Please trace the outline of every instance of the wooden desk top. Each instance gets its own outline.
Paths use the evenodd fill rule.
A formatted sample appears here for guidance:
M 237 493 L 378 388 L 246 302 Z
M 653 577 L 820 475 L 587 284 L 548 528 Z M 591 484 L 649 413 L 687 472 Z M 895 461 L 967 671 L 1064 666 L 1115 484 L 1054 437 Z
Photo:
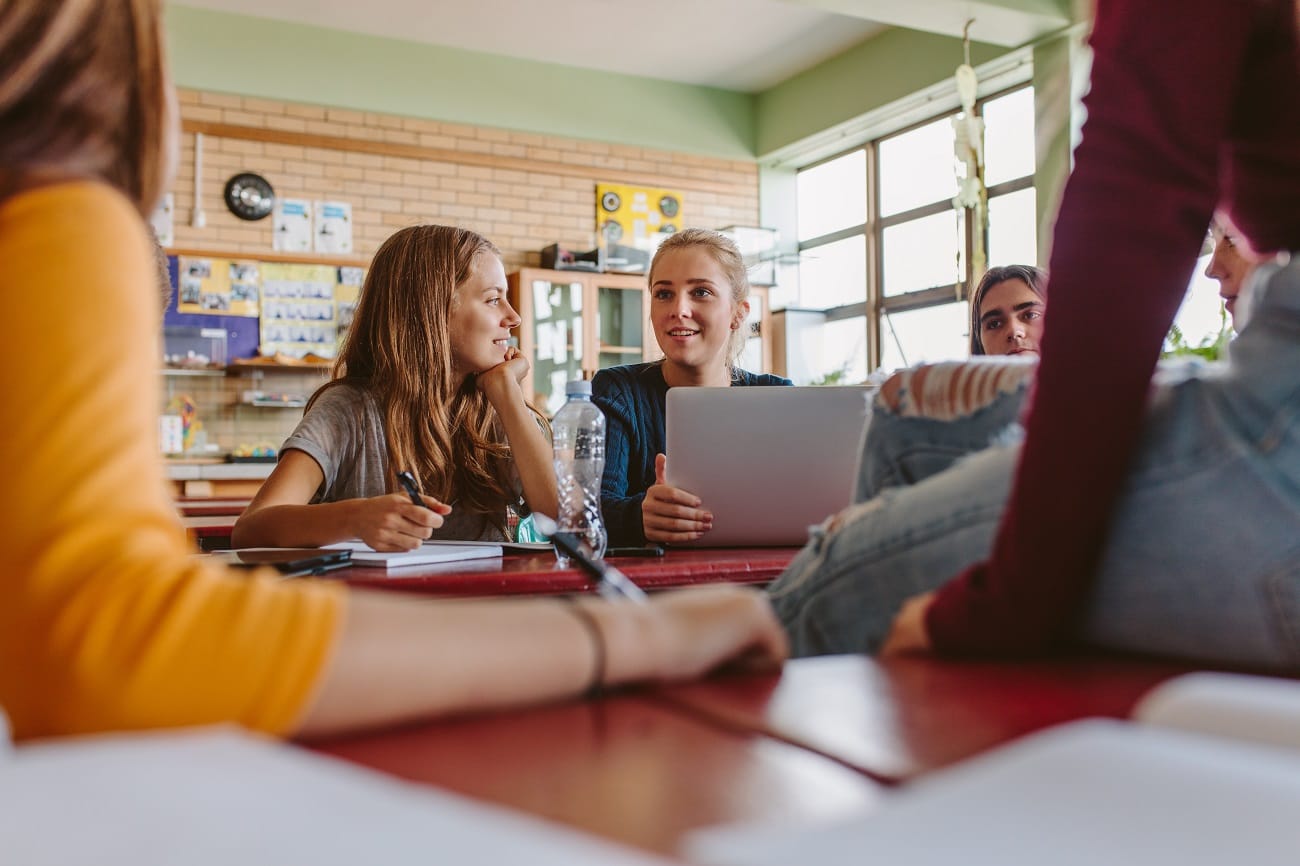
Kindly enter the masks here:
M 448 720 L 402 730 L 314 744 L 315 749 L 413 781 L 434 784 L 659 853 L 680 854 L 685 835 L 694 829 L 731 822 L 818 821 L 873 810 L 892 785 L 961 760 L 1041 728 L 1087 716 L 1126 716 L 1146 689 L 1188 668 L 1167 662 L 1100 658 L 1063 659 L 1024 663 L 956 662 L 927 658 L 899 658 L 879 662 L 865 657 L 839 656 L 790 661 L 780 674 L 722 677 L 524 711 Z
M 729 731 L 630 693 L 510 713 L 448 720 L 398 731 L 313 744 L 314 749 L 412 781 L 433 784 L 659 853 L 677 854 L 688 831 L 723 823 L 829 819 L 874 808 L 883 789 L 860 774 L 806 750 L 758 734 Z
M 217 499 L 204 498 L 178 499 L 176 503 L 177 510 L 184 517 L 213 516 L 238 517 L 245 509 L 251 500 L 247 498 Z
M 1085 658 L 1022 662 L 946 661 L 928 657 L 901 657 L 879 661 L 863 656 L 830 656 L 789 661 L 780 675 L 719 678 L 657 690 L 652 699 L 730 730 L 760 732 L 836 759 L 882 782 L 904 780 L 956 762 L 1045 727 L 1089 716 L 1127 717 L 1138 699 L 1151 687 L 1190 668 L 1171 662 L 1113 658 Z
M 575 569 L 559 569 L 551 552 L 531 555 L 508 555 L 498 559 L 483 559 L 405 568 L 394 570 L 354 567 L 338 571 L 334 574 L 352 586 L 452 596 L 579 593 L 594 590 L 589 579 Z M 798 552 L 798 548 L 741 548 L 737 549 L 692 549 L 670 550 L 661 558 L 612 557 L 608 560 L 643 588 L 652 590 L 706 583 L 765 583 L 776 578 Z

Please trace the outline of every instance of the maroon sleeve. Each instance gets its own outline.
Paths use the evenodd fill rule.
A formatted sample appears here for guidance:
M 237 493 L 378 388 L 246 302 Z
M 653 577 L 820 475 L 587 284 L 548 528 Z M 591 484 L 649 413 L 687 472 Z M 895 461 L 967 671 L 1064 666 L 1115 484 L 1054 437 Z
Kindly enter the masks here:
M 1094 57 L 1086 124 L 1056 225 L 1050 267 L 1050 299 L 1040 368 L 1015 484 L 989 561 L 975 565 L 941 588 L 926 615 L 926 626 L 936 650 L 947 653 L 1021 653 L 1046 648 L 1069 634 L 1089 588 L 1112 510 L 1138 437 L 1150 379 L 1167 331 L 1183 297 L 1218 195 L 1217 169 L 1220 143 L 1226 138 L 1252 32 L 1258 0 L 1228 5 L 1219 0 L 1099 0 L 1092 38 Z

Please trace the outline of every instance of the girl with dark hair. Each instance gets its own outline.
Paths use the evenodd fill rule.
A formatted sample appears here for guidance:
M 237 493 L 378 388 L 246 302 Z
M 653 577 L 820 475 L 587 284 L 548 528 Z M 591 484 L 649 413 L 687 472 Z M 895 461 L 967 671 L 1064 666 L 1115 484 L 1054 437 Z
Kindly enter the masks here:
M 981 279 L 971 298 L 970 351 L 973 356 L 994 355 L 1038 354 L 1045 310 L 1047 281 L 1045 272 L 1032 265 L 1009 265 L 989 269 Z

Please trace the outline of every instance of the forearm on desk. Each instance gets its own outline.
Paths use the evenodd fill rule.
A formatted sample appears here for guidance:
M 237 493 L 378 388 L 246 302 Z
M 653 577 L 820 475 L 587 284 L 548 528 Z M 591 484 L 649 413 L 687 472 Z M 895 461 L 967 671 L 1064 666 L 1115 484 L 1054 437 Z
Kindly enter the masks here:
M 357 538 L 356 515 L 360 498 L 335 502 L 306 505 L 270 505 L 244 512 L 237 520 L 232 530 L 231 543 L 234 548 L 267 546 L 284 547 L 313 547 Z

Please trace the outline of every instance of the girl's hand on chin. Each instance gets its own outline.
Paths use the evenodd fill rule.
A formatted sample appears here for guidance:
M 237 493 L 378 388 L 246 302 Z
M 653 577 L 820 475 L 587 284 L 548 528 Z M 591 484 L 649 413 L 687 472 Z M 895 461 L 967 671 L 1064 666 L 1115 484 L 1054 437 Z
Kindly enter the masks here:
M 491 400 L 507 391 L 511 387 L 517 387 L 523 380 L 531 368 L 528 361 L 517 347 L 509 347 L 503 362 L 480 373 L 475 376 L 475 385 Z

